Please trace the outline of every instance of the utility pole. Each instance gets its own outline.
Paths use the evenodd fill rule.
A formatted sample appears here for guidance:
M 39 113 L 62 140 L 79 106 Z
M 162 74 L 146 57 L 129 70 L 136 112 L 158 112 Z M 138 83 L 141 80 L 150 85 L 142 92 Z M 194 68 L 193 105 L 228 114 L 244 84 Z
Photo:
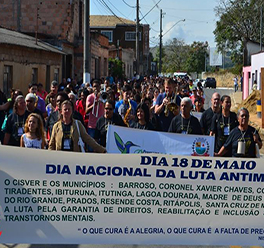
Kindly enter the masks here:
M 159 73 L 163 72 L 162 71 L 162 9 L 160 9 L 160 37 L 159 52 Z
M 262 40 L 263 26 L 263 7 L 261 4 L 260 13 L 260 51 L 262 51 Z
M 139 0 L 137 0 L 136 7 L 136 74 L 138 75 L 140 74 L 139 69 L 140 56 L 139 55 Z
M 84 58 L 83 65 L 83 83 L 86 84 L 87 82 L 90 83 L 91 62 L 90 49 L 90 0 L 84 0 L 84 41 L 83 54 Z

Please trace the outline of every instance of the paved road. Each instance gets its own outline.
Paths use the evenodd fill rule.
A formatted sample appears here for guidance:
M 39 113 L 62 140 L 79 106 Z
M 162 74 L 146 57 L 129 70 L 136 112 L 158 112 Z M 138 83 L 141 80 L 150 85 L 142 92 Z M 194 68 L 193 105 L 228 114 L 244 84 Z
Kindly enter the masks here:
M 206 109 L 210 107 L 211 105 L 210 100 L 211 102 L 211 97 L 214 92 L 218 92 L 220 95 L 220 96 L 224 95 L 228 95 L 231 96 L 233 92 L 234 94 L 234 89 L 232 88 L 219 88 L 213 89 L 205 88 L 204 90 L 205 96 L 205 100 L 204 109 Z

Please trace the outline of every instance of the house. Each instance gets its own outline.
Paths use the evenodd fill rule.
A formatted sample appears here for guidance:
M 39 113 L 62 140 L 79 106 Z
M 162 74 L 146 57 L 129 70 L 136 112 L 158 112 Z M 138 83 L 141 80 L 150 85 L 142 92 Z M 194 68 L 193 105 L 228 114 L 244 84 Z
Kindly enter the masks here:
M 111 49 L 111 53 L 112 58 L 117 58 L 117 51 L 123 51 L 128 52 L 122 49 L 132 49 L 134 53 L 133 60 L 128 62 L 125 58 L 121 58 L 124 63 L 124 67 L 126 68 L 126 73 L 130 73 L 125 75 L 130 77 L 131 73 L 131 68 L 132 62 L 136 61 L 136 22 L 119 17 L 106 15 L 90 15 L 90 29 L 99 33 L 103 34 L 107 36 L 109 40 L 109 44 L 112 48 Z M 139 74 L 147 74 L 150 69 L 149 50 L 149 25 L 140 24 L 139 29 Z M 133 63 L 133 72 L 135 72 L 135 63 Z M 113 45 L 115 47 L 116 53 L 112 51 L 114 51 Z
M 258 53 L 260 50 L 260 43 L 249 40 L 249 41 L 246 42 L 246 45 L 244 51 L 244 66 L 250 66 L 251 64 L 251 55 Z
M 264 68 L 264 52 L 259 52 L 255 54 L 252 54 L 251 57 L 251 66 L 243 67 L 243 100 L 247 98 L 252 91 L 252 87 L 255 80 L 257 83 L 257 89 L 260 90 L 261 88 L 262 83 L 261 76 L 261 69 Z
M 69 78 L 67 77 L 74 78 L 78 81 L 82 79 L 83 75 L 83 46 L 84 42 L 83 35 L 84 1 L 80 0 L 61 1 L 55 0 L 42 0 L 38 1 L 32 0 L 27 0 L 23 1 L 4 1 L 2 8 L 0 8 L 0 21 L 1 25 L 7 28 L 33 36 L 37 35 L 38 38 L 52 45 L 60 48 L 66 55 L 63 61 L 61 70 L 62 74 L 62 77 Z M 103 35 L 99 34 L 95 35 L 91 34 L 91 78 L 98 77 L 106 77 L 108 74 L 108 50 L 108 39 Z
M 0 87 L 6 95 L 9 95 L 11 88 L 21 89 L 24 94 L 28 92 L 28 85 L 33 82 L 36 83 L 42 83 L 49 90 L 51 80 L 61 81 L 62 77 L 62 62 L 66 55 L 66 54 L 59 49 L 49 44 L 36 39 L 30 36 L 14 31 L 2 28 L 0 28 Z

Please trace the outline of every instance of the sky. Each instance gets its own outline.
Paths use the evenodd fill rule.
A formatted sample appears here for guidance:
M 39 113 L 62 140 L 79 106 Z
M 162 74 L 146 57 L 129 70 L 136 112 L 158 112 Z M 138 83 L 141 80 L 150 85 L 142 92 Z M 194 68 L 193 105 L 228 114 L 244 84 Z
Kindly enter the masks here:
M 163 44 L 174 38 L 183 39 L 185 43 L 190 44 L 194 41 L 201 41 L 203 42 L 208 41 L 210 47 L 215 47 L 214 36 L 213 31 L 214 31 L 217 18 L 213 9 L 219 4 L 219 0 L 139 0 L 140 10 L 140 15 L 141 23 L 150 25 L 150 47 L 152 47 L 159 44 L 160 16 L 160 8 L 164 14 L 163 23 Z M 117 16 L 131 20 L 136 20 L 136 0 L 94 0 L 90 0 L 90 15 L 112 15 L 109 9 L 105 6 L 103 2 L 104 1 L 108 6 Z M 153 10 L 148 15 L 147 13 L 155 6 Z M 143 15 L 146 18 L 142 19 Z

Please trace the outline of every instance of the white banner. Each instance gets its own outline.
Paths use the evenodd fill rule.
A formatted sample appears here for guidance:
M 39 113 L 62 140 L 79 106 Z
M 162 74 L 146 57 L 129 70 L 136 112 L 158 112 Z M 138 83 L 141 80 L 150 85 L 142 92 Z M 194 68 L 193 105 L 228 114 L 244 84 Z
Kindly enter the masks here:
M 151 131 L 129 128 L 116 126 L 114 125 L 109 125 L 107 135 L 107 143 L 106 148 L 108 153 L 156 153 L 167 154 L 182 155 L 205 156 L 214 156 L 214 136 L 188 135 L 171 133 Z
M 209 58 L 210 56 L 210 60 L 209 62 L 210 66 L 222 66 L 222 53 L 220 53 L 218 52 L 216 47 L 212 47 L 214 48 L 210 48 L 210 53 Z
M 90 154 L 67 152 L 60 152 L 7 147 L 2 146 L 0 150 L 0 234 L 0 243 L 69 244 L 136 244 L 149 245 L 153 244 L 174 245 L 264 245 L 264 213 L 263 160 L 219 159 L 200 157 L 183 157 L 168 155 L 163 156 L 159 154 L 131 154 L 127 155 L 107 154 Z

